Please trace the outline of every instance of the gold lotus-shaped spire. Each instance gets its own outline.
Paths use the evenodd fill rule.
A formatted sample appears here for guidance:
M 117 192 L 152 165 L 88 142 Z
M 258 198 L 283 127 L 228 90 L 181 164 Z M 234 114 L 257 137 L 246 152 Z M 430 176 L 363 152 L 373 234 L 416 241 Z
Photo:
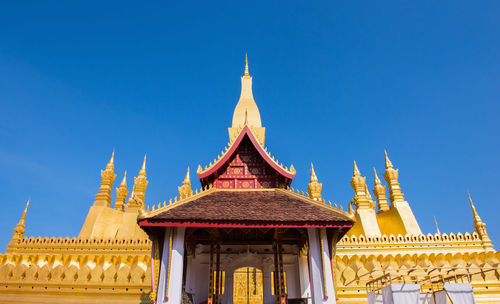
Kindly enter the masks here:
M 310 197 L 315 200 L 321 200 L 322 196 L 321 197 L 322 184 L 318 182 L 318 179 L 314 170 L 314 166 L 311 162 L 311 171 L 310 182 L 307 187 L 309 196 Z

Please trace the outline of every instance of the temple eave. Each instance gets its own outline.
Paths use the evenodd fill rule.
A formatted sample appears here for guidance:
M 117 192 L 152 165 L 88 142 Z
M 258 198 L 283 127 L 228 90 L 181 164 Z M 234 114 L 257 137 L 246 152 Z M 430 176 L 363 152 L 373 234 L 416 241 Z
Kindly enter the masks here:
M 216 228 L 343 228 L 351 228 L 353 224 L 349 222 L 341 221 L 336 222 L 328 221 L 305 221 L 301 222 L 297 221 L 284 222 L 274 221 L 253 221 L 249 220 L 245 221 L 222 221 L 200 220 L 158 220 L 146 219 L 140 221 L 139 225 L 143 227 L 190 227 L 209 228 L 207 227 Z

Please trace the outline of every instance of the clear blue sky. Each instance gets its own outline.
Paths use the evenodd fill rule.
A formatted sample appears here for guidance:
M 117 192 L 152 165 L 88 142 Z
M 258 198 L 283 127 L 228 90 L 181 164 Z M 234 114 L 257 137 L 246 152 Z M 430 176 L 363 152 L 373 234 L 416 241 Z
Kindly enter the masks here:
M 2 196 L 2 214 L 0 224 L 0 252 L 4 249 L 21 214 L 26 200 L 31 197 L 26 236 L 77 236 L 97 192 L 101 173 L 114 147 L 117 182 L 128 169 L 130 188 L 146 152 L 149 183 L 146 199 L 149 205 L 174 196 L 188 166 L 194 169 L 211 161 L 228 141 L 227 131 L 239 94 L 245 52 L 248 52 L 255 96 L 267 133 L 267 146 L 286 165 L 293 163 L 298 172 L 292 186 L 305 190 L 309 176 L 309 163 L 313 160 L 326 199 L 346 207 L 353 194 L 350 184 L 354 159 L 372 188 L 374 166 L 382 174 L 384 163 L 383 150 L 387 149 L 392 161 L 399 169 L 402 188 L 424 232 L 435 232 L 433 216 L 437 217 L 442 232 L 472 232 L 472 217 L 466 194 L 469 189 L 494 243 L 500 242 L 500 222 L 498 218 L 500 199 L 500 17 L 500 1 L 315 1 L 283 1 L 171 2 L 35 1 L 30 4 L 4 0 L 0 7 L 0 192 Z

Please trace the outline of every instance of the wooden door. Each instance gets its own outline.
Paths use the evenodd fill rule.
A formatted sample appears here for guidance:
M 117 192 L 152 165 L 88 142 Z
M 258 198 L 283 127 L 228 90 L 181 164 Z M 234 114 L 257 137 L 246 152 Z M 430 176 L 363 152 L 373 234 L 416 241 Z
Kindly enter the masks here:
M 263 275 L 262 271 L 256 268 L 252 267 L 243 267 L 235 270 L 233 277 L 233 304 L 263 304 Z

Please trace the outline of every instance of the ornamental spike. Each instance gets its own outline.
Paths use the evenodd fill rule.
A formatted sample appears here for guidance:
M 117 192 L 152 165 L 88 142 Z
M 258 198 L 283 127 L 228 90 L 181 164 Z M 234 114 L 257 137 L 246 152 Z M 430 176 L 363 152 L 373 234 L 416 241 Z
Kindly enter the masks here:
M 22 238 L 25 232 L 25 220 L 27 212 L 27 210 L 29 206 L 29 199 L 26 204 L 25 208 L 21 217 L 17 225 L 14 229 L 13 239 L 18 239 Z
M 141 169 L 139 173 L 139 176 L 146 176 L 146 154 L 144 157 L 143 163 Z
M 379 185 L 383 185 L 382 184 L 378 176 L 375 168 L 373 168 L 374 172 L 374 184 L 375 186 Z
M 384 150 L 385 158 L 385 167 L 386 169 L 393 168 L 393 165 L 389 158 L 386 150 Z
M 354 166 L 353 167 L 353 176 L 361 176 L 359 169 L 358 169 L 356 161 L 353 161 Z
M 189 166 L 188 166 L 186 175 L 184 181 L 184 183 L 190 183 L 190 171 Z
M 488 252 L 490 251 L 494 251 L 493 246 L 493 245 L 486 230 L 486 224 L 481 220 L 472 200 L 469 191 L 468 193 L 469 201 L 470 203 L 474 218 L 474 227 L 477 233 L 480 237 L 482 241 L 484 249 Z
M 114 150 L 113 150 L 110 160 L 107 165 L 106 168 L 107 171 L 109 167 L 110 170 L 111 168 L 111 172 L 114 168 L 114 154 L 115 154 Z
M 245 56 L 245 67 L 244 76 L 249 76 L 248 60 L 248 57 L 246 53 Z
M 318 179 L 314 170 L 313 164 L 311 161 L 311 169 L 310 182 L 317 182 L 318 180 Z
M 112 201 L 111 194 L 113 183 L 116 177 L 114 170 L 114 150 L 109 162 L 107 164 L 105 170 L 101 170 L 101 183 L 95 200 L 94 205 L 105 206 L 109 207 Z

